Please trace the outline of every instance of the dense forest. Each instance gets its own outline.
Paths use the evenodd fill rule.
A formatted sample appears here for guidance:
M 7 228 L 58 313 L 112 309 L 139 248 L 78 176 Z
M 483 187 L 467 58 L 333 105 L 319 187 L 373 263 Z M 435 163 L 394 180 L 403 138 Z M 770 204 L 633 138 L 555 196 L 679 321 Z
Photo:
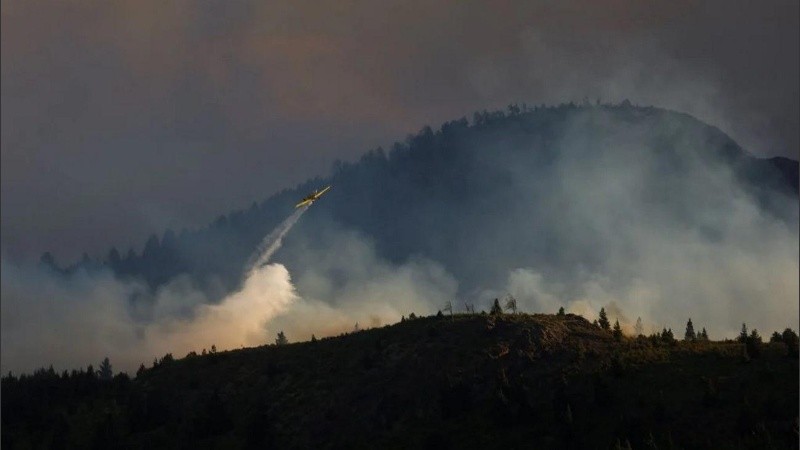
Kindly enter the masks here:
M 354 230 L 372 240 L 380 257 L 399 263 L 420 254 L 441 264 L 460 281 L 462 292 L 495 283 L 514 267 L 536 267 L 550 275 L 576 269 L 601 267 L 608 249 L 601 247 L 602 238 L 593 226 L 578 218 L 564 230 L 564 220 L 553 220 L 574 197 L 569 188 L 579 189 L 587 168 L 600 167 L 614 159 L 647 162 L 625 170 L 636 171 L 642 179 L 636 186 L 650 213 L 670 216 L 667 223 L 677 226 L 702 226 L 710 237 L 724 232 L 724 223 L 709 223 L 696 210 L 710 205 L 689 203 L 700 196 L 726 188 L 701 172 L 730 171 L 736 183 L 763 211 L 790 226 L 797 222 L 798 162 L 784 158 L 759 159 L 750 155 L 722 132 L 687 115 L 652 107 L 636 107 L 627 102 L 617 105 L 509 106 L 507 111 L 477 112 L 470 122 L 465 118 L 445 123 L 436 132 L 428 126 L 387 151 L 379 148 L 367 153 L 356 163 L 336 163 L 330 176 L 309 180 L 293 189 L 280 192 L 248 208 L 221 215 L 204 229 L 167 231 L 148 237 L 141 251 L 112 249 L 102 258 L 85 255 L 81 261 L 63 266 L 48 252 L 41 257 L 42 263 L 65 276 L 80 270 L 111 269 L 119 278 L 144 280 L 151 291 L 183 274 L 212 298 L 221 298 L 239 285 L 243 267 L 259 241 L 292 210 L 293 204 L 313 189 L 331 183 L 333 190 L 313 207 L 314 223 L 300 223 L 301 245 L 290 236 L 281 259 L 291 271 L 305 267 L 300 249 L 322 247 L 334 229 Z M 726 209 L 725 200 L 710 198 L 712 211 Z
M 179 359 L 167 354 L 148 367 L 141 366 L 134 377 L 115 373 L 107 358 L 97 368 L 59 373 L 50 368 L 21 376 L 10 374 L 2 378 L 2 446 L 6 449 L 126 448 L 131 449 L 178 448 L 330 448 L 341 449 L 372 448 L 588 448 L 645 449 L 798 448 L 798 336 L 792 329 L 774 333 L 768 343 L 743 324 L 739 339 L 715 341 L 689 319 L 682 337 L 671 329 L 649 335 L 624 336 L 617 321 L 602 312 L 594 324 L 574 314 L 523 314 L 509 302 L 506 311 L 496 301 L 489 312 L 418 317 L 413 313 L 398 324 L 294 344 L 281 332 L 273 345 L 221 352 L 212 347 Z

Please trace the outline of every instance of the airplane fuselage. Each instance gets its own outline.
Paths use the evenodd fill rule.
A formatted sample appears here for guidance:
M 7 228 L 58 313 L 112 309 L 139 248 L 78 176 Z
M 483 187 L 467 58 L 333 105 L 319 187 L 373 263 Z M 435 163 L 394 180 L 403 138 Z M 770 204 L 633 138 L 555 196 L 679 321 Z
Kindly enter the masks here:
M 299 208 L 304 206 L 308 206 L 318 199 L 332 187 L 330 185 L 320 190 L 316 190 L 301 200 L 294 208 Z

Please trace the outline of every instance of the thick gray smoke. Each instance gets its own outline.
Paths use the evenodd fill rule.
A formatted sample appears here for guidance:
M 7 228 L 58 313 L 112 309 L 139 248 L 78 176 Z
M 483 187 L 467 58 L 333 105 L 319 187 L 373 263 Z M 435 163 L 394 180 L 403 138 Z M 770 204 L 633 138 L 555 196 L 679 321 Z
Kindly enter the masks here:
M 119 281 L 106 271 L 90 274 L 82 271 L 69 278 L 61 277 L 39 267 L 21 266 L 2 261 L 2 307 L 0 335 L 3 343 L 0 371 L 28 372 L 51 364 L 58 370 L 96 364 L 108 355 L 117 370 L 134 371 L 138 365 L 170 353 L 180 358 L 190 351 L 199 352 L 214 345 L 220 350 L 263 345 L 273 341 L 278 331 L 284 331 L 291 341 L 308 340 L 312 334 L 322 337 L 353 330 L 356 323 L 363 329 L 395 322 L 410 311 L 429 312 L 429 303 L 443 303 L 455 295 L 456 283 L 435 264 L 422 260 L 395 267 L 377 257 L 371 245 L 364 239 L 352 234 L 338 242 L 340 254 L 316 255 L 324 265 L 334 260 L 345 269 L 341 274 L 348 282 L 334 289 L 335 280 L 325 274 L 306 272 L 302 283 L 309 288 L 309 296 L 301 297 L 297 294 L 289 273 L 283 265 L 269 262 L 284 238 L 307 208 L 297 210 L 266 237 L 255 252 L 252 265 L 248 267 L 241 289 L 215 304 L 187 280 L 180 278 L 159 289 L 153 297 L 153 309 L 145 322 L 137 318 L 128 299 L 146 289 L 138 283 Z
M 495 296 L 515 295 L 523 312 L 556 312 L 559 306 L 593 319 L 602 306 L 627 328 L 641 316 L 648 332 L 665 326 L 680 331 L 690 316 L 697 328 L 706 327 L 713 338 L 734 337 L 743 322 L 765 334 L 798 324 L 798 206 L 796 197 L 774 193 L 771 208 L 765 208 L 727 164 L 705 152 L 720 137 L 676 114 L 654 121 L 618 120 L 612 111 L 588 108 L 559 123 L 559 132 L 520 149 L 513 134 L 467 144 L 458 151 L 473 158 L 455 168 L 448 160 L 442 166 L 455 172 L 430 174 L 425 167 L 405 166 L 402 178 L 391 179 L 391 173 L 371 179 L 366 168 L 361 174 L 367 182 L 342 186 L 298 221 L 304 210 L 298 210 L 266 237 L 255 253 L 240 290 L 215 303 L 183 277 L 159 288 L 151 300 L 149 314 L 136 314 L 128 300 L 144 286 L 115 279 L 107 273 L 80 273 L 66 280 L 36 268 L 2 263 L 2 370 L 27 371 L 52 363 L 57 369 L 96 364 L 107 355 L 118 369 L 130 370 L 170 351 L 177 357 L 215 345 L 221 350 L 270 343 L 281 329 L 293 342 L 323 336 L 395 322 L 403 315 L 434 313 L 450 300 L 459 310 L 465 301 L 486 310 Z M 449 181 L 466 180 L 457 187 L 436 185 L 430 178 Z M 628 113 L 643 114 L 642 109 L 628 109 Z

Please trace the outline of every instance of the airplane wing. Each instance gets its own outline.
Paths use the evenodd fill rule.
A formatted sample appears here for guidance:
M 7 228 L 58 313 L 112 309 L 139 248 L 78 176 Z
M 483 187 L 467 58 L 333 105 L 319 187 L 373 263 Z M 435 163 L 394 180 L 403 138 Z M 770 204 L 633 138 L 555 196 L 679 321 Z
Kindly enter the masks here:
M 316 196 L 319 197 L 325 193 L 329 190 L 330 190 L 331 186 L 330 185 L 326 187 L 319 192 L 318 192 Z
M 297 204 L 296 204 L 295 208 L 301 208 L 299 207 L 310 205 L 312 202 L 313 201 L 309 199 L 305 199 Z

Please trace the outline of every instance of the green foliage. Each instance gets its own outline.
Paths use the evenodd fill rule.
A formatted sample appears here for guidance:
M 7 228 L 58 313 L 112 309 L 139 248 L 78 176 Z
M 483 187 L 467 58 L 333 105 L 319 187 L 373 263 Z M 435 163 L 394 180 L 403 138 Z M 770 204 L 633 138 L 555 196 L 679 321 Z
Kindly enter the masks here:
M 610 323 L 607 317 L 604 307 L 602 307 L 599 314 L 598 325 L 604 330 L 610 330 Z

